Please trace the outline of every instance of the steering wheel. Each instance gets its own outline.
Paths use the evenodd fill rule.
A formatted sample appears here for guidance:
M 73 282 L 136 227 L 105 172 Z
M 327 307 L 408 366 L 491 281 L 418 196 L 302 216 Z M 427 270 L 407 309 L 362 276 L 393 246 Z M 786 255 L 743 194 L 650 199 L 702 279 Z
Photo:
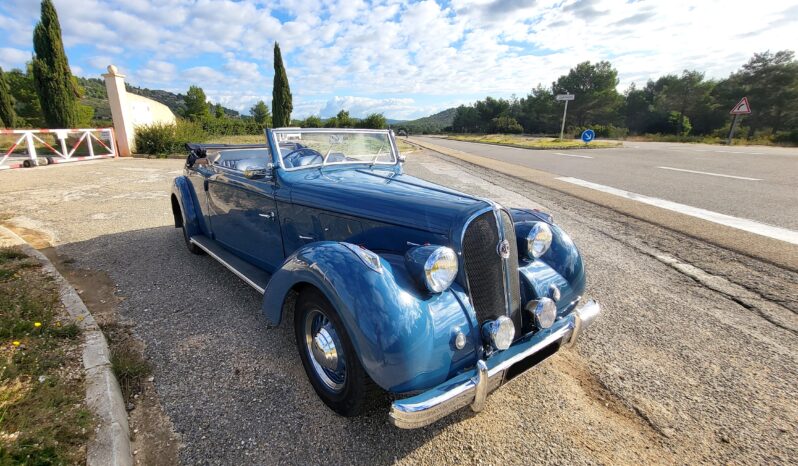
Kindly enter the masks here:
M 310 165 L 314 163 L 322 163 L 324 158 L 321 153 L 311 148 L 304 147 L 302 148 L 296 149 L 290 152 L 283 157 L 283 160 L 292 167 L 297 167 Z

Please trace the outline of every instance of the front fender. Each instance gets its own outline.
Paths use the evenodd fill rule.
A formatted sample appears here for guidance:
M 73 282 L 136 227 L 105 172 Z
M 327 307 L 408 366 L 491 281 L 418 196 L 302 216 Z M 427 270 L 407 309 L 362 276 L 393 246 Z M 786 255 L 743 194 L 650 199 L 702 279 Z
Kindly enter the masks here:
M 203 233 L 201 216 L 196 201 L 197 201 L 193 186 L 186 176 L 179 176 L 174 179 L 172 189 L 172 194 L 177 201 L 181 216 L 180 219 L 182 223 L 178 225 L 178 221 L 177 212 L 173 212 L 175 216 L 176 227 L 184 226 L 189 236 L 189 237 Z M 173 211 L 175 207 L 173 203 Z
M 377 272 L 366 266 L 358 256 L 345 246 L 336 242 L 319 242 L 310 244 L 291 255 L 271 279 L 264 295 L 263 310 L 269 322 L 276 325 L 281 322 L 283 304 L 287 293 L 297 284 L 309 284 L 320 290 L 334 306 L 345 326 L 360 361 L 372 380 L 388 392 L 401 393 L 423 390 L 439 384 L 464 368 L 475 363 L 476 348 L 479 344 L 478 334 L 474 330 L 466 309 L 453 290 L 433 294 L 420 289 L 409 275 L 404 265 L 403 256 L 381 255 L 382 272 Z M 462 350 L 455 350 L 453 343 L 457 329 L 466 334 L 467 344 Z
M 558 303 L 558 309 L 562 315 L 570 311 L 574 303 L 584 293 L 586 278 L 585 269 L 580 252 L 571 238 L 566 232 L 554 224 L 550 216 L 541 212 L 518 209 L 512 209 L 519 251 L 525 251 L 527 234 L 535 223 L 542 221 L 548 224 L 552 232 L 552 243 L 548 251 L 539 258 L 534 261 L 522 256 L 519 269 L 522 279 L 522 291 L 526 300 L 547 296 L 550 285 L 556 285 L 562 293 L 561 299 Z

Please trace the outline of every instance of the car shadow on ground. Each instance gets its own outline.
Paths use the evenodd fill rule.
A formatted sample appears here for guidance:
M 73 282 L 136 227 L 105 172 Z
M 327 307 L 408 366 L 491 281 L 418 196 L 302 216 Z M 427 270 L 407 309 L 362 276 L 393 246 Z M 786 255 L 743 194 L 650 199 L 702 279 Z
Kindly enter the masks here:
M 426 428 L 410 431 L 397 429 L 389 423 L 386 406 L 357 418 L 347 419 L 334 414 L 319 399 L 308 382 L 297 353 L 292 327 L 292 316 L 288 315 L 279 327 L 268 329 L 261 310 L 261 296 L 210 257 L 189 254 L 179 229 L 160 227 L 105 235 L 87 241 L 60 245 L 57 252 L 75 261 L 78 267 L 105 271 L 117 285 L 121 318 L 130 321 L 146 345 L 146 356 L 154 366 L 155 385 L 165 410 L 182 439 L 181 460 L 188 463 L 269 463 L 274 462 L 388 464 L 406 456 L 439 434 L 444 427 L 472 416 L 468 408 Z

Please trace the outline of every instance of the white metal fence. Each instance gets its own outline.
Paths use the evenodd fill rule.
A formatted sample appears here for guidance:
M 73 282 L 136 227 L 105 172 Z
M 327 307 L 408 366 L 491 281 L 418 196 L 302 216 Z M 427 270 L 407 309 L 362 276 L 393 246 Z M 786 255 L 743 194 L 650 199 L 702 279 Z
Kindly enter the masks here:
M 113 128 L 89 128 L 87 129 L 76 129 L 0 130 L 0 170 L 4 169 L 25 167 L 95 159 L 116 157 L 116 146 Z

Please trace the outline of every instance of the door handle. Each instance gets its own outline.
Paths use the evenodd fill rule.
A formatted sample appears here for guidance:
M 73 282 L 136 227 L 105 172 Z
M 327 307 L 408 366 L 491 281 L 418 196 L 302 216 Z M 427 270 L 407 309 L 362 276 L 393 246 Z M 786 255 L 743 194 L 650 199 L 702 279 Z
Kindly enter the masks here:
M 270 220 L 274 220 L 275 216 L 275 213 L 272 211 L 265 214 L 262 213 L 258 214 L 259 216 Z

